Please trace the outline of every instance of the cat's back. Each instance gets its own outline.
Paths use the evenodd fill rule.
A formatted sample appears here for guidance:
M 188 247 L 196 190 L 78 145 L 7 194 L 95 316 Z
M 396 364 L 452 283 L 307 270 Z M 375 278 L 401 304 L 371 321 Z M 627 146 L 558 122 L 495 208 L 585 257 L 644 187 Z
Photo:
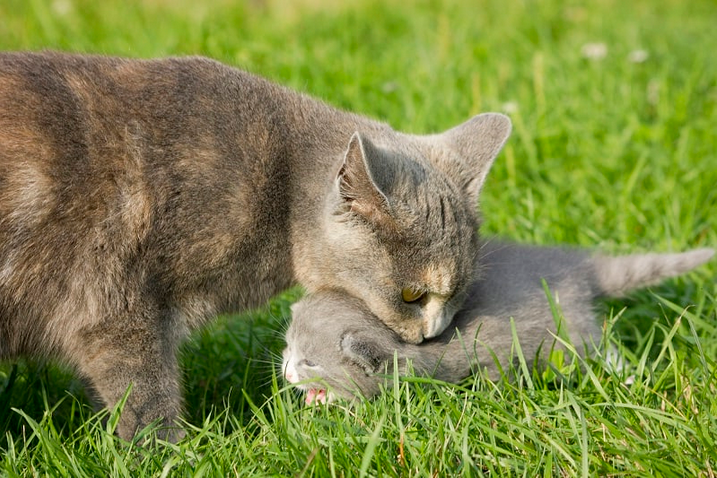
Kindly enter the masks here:
M 0 54 L 0 120 L 4 126 L 17 126 L 11 134 L 0 130 L 2 144 L 21 139 L 17 137 L 21 128 L 42 135 L 45 140 L 59 142 L 66 147 L 77 145 L 92 146 L 93 134 L 105 133 L 104 142 L 109 142 L 121 133 L 107 135 L 108 131 L 133 123 L 142 126 L 148 136 L 167 144 L 191 132 L 186 126 L 198 127 L 198 134 L 206 132 L 209 127 L 226 120 L 228 114 L 237 109 L 250 109 L 252 97 L 266 101 L 273 96 L 279 96 L 279 88 L 260 78 L 204 57 L 185 57 L 145 60 L 103 56 L 45 52 L 33 53 L 9 52 Z M 255 109 L 251 111 L 257 116 L 260 112 Z
M 207 155 L 216 152 L 216 134 L 211 130 L 212 116 L 200 114 L 211 109 L 211 105 L 201 105 L 199 90 L 217 83 L 226 68 L 206 59 L 137 60 L 47 52 L 43 53 L 0 53 L 0 224 L 0 249 L 28 238 L 41 222 L 44 236 L 63 230 L 61 236 L 86 233 L 84 227 L 94 227 L 116 216 L 149 214 L 144 209 L 166 197 L 162 190 L 176 188 L 177 180 L 183 180 L 200 166 L 196 160 L 190 165 L 190 155 L 201 156 L 203 144 L 213 144 L 206 149 Z M 142 220 L 135 216 L 129 220 L 135 222 Z M 204 94 L 207 99 L 218 95 Z
M 204 57 L 174 57 L 159 59 L 137 59 L 52 52 L 26 53 L 0 53 L 0 181 L 11 188 L 16 176 L 40 179 L 40 169 L 64 190 L 86 199 L 88 192 L 81 186 L 91 177 L 93 186 L 104 180 L 115 181 L 114 176 L 134 171 L 143 174 L 149 182 L 171 188 L 170 182 L 182 181 L 185 186 L 195 184 L 198 191 L 218 181 L 237 180 L 230 173 L 241 172 L 241 184 L 246 184 L 248 196 L 262 196 L 250 188 L 280 183 L 266 180 L 281 173 L 283 166 L 275 162 L 276 158 L 291 158 L 296 134 L 306 123 L 302 117 L 338 119 L 340 113 L 318 101 L 296 93 L 260 77 Z
M 200 114 L 211 109 L 209 104 L 202 105 L 200 98 L 211 99 L 215 94 L 199 91 L 215 89 L 225 68 L 215 62 L 201 58 L 158 60 L 133 60 L 111 57 L 44 52 L 40 53 L 0 53 L 0 175 L 7 184 L 12 184 L 8 170 L 19 170 L 40 164 L 56 181 L 70 183 L 69 175 L 76 180 L 87 174 L 122 169 L 124 159 L 143 148 L 141 142 L 152 145 L 156 153 L 173 144 L 183 135 L 198 136 L 187 126 L 197 126 L 196 131 L 206 132 L 208 127 L 198 127 L 212 122 L 212 115 Z M 153 159 L 158 160 L 168 155 L 155 154 Z M 220 103 L 217 99 L 206 103 Z
M 71 116 L 73 109 L 92 108 L 90 102 L 113 99 L 117 104 L 130 105 L 135 113 L 145 107 L 154 106 L 163 98 L 167 101 L 182 101 L 174 95 L 179 87 L 189 95 L 193 85 L 198 85 L 230 69 L 214 61 L 200 57 L 174 58 L 155 60 L 142 60 L 96 55 L 85 55 L 56 52 L 1 52 L 0 60 L 0 100 L 5 107 L 14 106 L 14 110 L 4 111 L 3 116 L 30 118 L 31 113 L 53 112 Z M 45 115 L 45 123 L 64 118 Z

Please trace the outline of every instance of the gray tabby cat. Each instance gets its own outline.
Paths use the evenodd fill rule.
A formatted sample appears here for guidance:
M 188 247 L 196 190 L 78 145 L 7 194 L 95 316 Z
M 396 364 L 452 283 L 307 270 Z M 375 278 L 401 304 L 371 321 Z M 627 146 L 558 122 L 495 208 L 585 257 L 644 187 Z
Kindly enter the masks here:
M 117 432 L 126 439 L 155 419 L 170 427 L 181 410 L 180 376 L 176 357 L 178 346 L 190 331 L 219 313 L 255 307 L 295 282 L 312 291 L 338 286 L 357 298 L 405 340 L 416 343 L 442 333 L 462 303 L 478 249 L 475 212 L 478 193 L 491 164 L 509 135 L 510 120 L 499 114 L 482 114 L 444 133 L 427 136 L 405 135 L 371 119 L 340 111 L 245 72 L 202 58 L 138 60 L 53 53 L 0 53 L 0 360 L 24 356 L 56 358 L 75 368 L 92 385 L 103 404 L 115 404 L 132 385 Z
M 541 279 L 545 280 L 564 317 L 562 323 L 572 344 L 580 348 L 601 342 L 601 330 L 593 309 L 595 298 L 621 296 L 633 289 L 647 286 L 688 271 L 707 261 L 715 252 L 711 249 L 699 249 L 677 254 L 640 254 L 616 257 L 558 248 L 534 247 L 490 241 L 482 245 L 478 262 L 480 270 L 469 290 L 467 300 L 449 328 L 437 338 L 415 345 L 407 343 L 374 317 L 361 301 L 338 292 L 327 291 L 309 295 L 293 305 L 293 318 L 286 335 L 287 346 L 283 354 L 283 368 L 285 379 L 307 392 L 306 402 L 325 401 L 336 395 L 347 398 L 360 394 L 369 397 L 378 393 L 386 378 L 380 374 L 393 372 L 394 351 L 398 358 L 399 373 L 405 373 L 409 360 L 416 374 L 430 375 L 443 381 L 456 382 L 467 377 L 478 367 L 494 378 L 499 373 L 492 352 L 504 369 L 510 363 L 513 340 L 510 318 L 514 319 L 518 339 L 526 361 L 534 359 L 538 353 L 544 358 L 554 344 L 556 325 Z

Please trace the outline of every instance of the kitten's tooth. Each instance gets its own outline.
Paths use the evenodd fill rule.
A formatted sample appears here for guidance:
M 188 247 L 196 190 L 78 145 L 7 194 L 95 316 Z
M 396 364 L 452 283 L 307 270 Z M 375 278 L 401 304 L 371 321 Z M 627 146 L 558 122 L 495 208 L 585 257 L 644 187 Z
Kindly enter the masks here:
M 316 390 L 314 389 L 309 389 L 307 392 L 305 400 L 306 405 L 311 405 L 314 403 L 316 395 Z
M 316 395 L 316 400 L 317 402 L 322 404 L 326 404 L 327 402 L 326 390 L 319 390 L 317 396 Z

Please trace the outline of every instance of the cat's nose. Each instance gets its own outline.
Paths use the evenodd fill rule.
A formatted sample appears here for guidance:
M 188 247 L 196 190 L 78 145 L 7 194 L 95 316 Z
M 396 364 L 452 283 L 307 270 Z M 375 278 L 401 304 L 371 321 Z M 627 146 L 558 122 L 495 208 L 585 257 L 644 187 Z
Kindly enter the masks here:
M 423 334 L 424 338 L 428 339 L 436 337 L 442 333 L 448 326 L 451 322 L 454 314 L 453 311 L 448 311 L 444 306 L 437 315 L 432 317 L 427 312 L 427 316 L 424 320 L 423 325 Z

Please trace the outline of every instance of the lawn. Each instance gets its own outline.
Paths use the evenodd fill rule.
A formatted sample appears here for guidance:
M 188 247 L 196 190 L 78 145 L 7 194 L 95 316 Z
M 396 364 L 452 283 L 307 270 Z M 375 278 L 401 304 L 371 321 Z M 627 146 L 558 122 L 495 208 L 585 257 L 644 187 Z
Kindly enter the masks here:
M 321 2 L 317 0 L 174 1 L 4 0 L 0 5 L 0 49 L 11 50 L 46 48 L 141 57 L 202 54 L 262 75 L 337 106 L 386 121 L 401 130 L 424 133 L 444 130 L 481 111 L 502 111 L 514 121 L 513 135 L 491 172 L 482 196 L 483 232 L 529 243 L 581 245 L 611 252 L 668 251 L 717 246 L 717 11 L 714 0 L 479 1 L 455 0 Z M 309 408 L 274 373 L 291 304 L 301 291 L 288 291 L 257 312 L 224 317 L 195 335 L 184 351 L 188 437 L 180 443 L 144 447 L 123 442 L 110 433 L 117 414 L 94 413 L 77 378 L 49 363 L 0 363 L 0 475 L 5 476 L 512 476 L 715 476 L 717 472 L 717 259 L 688 275 L 600 307 L 610 341 L 619 341 L 626 357 L 625 371 L 611 372 L 600 355 L 575 367 L 561 367 L 562 381 L 536 371 L 516 381 L 475 378 L 455 387 L 419 378 L 396 380 L 395 387 L 373 402 Z

